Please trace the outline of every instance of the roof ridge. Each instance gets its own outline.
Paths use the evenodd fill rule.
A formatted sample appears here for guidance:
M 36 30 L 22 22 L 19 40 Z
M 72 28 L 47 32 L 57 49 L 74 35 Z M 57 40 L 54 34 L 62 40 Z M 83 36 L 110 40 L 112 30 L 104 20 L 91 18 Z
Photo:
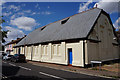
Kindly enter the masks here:
M 5 45 L 13 44 L 15 42 L 23 39 L 24 38 L 26 37 L 24 36 L 18 39 L 13 40 L 6 44 Z

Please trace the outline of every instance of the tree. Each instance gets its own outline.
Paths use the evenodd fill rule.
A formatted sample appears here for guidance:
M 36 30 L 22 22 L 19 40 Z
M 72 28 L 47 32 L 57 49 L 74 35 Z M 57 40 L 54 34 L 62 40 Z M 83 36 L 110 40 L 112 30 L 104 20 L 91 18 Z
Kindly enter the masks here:
M 4 43 L 6 42 L 4 38 L 7 38 L 7 34 L 9 30 L 5 31 L 2 31 L 2 27 L 0 26 L 0 39 L 1 37 L 0 42 L 1 40 L 3 44 Z M 0 25 L 5 22 L 6 21 L 1 18 L 4 16 L 0 16 Z

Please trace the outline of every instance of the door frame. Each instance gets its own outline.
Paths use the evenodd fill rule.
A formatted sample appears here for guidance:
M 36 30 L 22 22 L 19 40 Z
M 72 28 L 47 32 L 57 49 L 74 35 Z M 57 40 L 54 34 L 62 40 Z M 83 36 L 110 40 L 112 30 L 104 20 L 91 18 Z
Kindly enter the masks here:
M 72 63 L 70 64 L 70 50 L 72 53 L 72 48 L 69 48 L 67 49 L 68 53 L 68 66 L 69 64 L 71 67 Z M 72 60 L 71 61 L 73 61 L 73 52 L 72 55 Z

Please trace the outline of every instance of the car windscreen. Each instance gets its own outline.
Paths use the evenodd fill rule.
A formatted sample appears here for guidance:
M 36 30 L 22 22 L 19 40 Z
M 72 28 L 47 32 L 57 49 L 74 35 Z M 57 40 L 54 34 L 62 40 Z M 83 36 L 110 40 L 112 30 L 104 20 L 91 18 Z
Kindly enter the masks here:
M 11 57 L 13 55 L 8 55 L 8 57 Z

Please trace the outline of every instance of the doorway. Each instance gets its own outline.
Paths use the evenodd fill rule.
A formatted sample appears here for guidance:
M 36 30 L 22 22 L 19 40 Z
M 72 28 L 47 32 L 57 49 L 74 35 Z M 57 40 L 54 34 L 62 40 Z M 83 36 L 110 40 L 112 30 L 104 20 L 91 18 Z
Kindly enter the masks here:
M 68 65 L 72 65 L 73 56 L 72 55 L 72 48 L 69 48 L 68 51 Z

